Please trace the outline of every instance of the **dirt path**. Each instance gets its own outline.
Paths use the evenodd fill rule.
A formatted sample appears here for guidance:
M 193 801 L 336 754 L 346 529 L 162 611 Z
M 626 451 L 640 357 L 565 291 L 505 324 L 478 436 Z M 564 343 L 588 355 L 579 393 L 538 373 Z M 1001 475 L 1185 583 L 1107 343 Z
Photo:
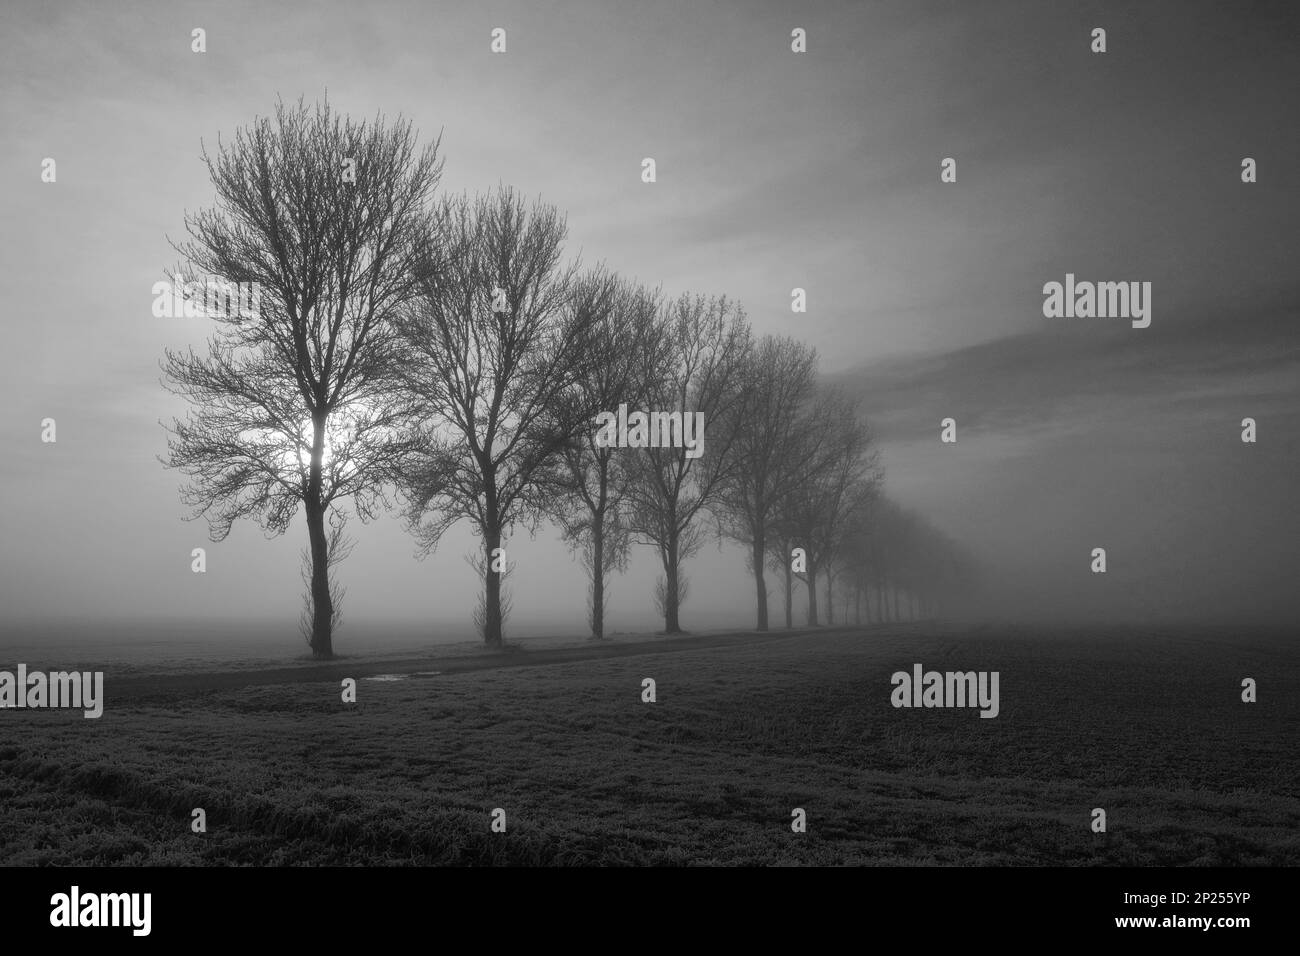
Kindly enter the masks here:
M 364 678 L 390 674 L 410 677 L 427 676 L 422 672 L 435 672 L 439 675 L 503 668 L 540 666 L 745 645 L 796 639 L 800 637 L 850 633 L 863 628 L 839 626 L 762 633 L 750 631 L 694 636 L 664 637 L 625 643 L 608 641 L 533 650 L 519 647 L 500 652 L 450 656 L 433 655 L 379 660 L 356 659 L 255 670 L 214 671 L 131 676 L 113 680 L 111 673 L 105 676 L 105 696 L 111 701 L 174 697 L 254 686 L 319 682 L 337 682 L 345 678 Z

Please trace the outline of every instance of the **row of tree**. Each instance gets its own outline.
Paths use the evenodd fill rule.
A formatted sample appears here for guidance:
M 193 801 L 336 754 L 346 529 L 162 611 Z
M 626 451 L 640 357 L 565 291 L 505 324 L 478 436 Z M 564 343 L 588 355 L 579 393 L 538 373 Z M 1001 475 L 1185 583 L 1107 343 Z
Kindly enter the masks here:
M 753 335 L 740 305 L 724 297 L 666 296 L 602 268 L 564 260 L 565 220 L 554 207 L 502 187 L 482 196 L 434 197 L 443 169 L 436 142 L 420 150 L 410 123 L 358 122 L 298 101 L 204 152 L 217 203 L 185 219 L 189 238 L 175 245 L 188 270 L 261 288 L 258 313 L 220 314 L 206 353 L 167 351 L 164 385 L 192 403 L 187 418 L 172 420 L 165 463 L 186 473 L 185 499 L 220 541 L 241 517 L 281 534 L 302 505 L 310 538 L 305 557 L 308 638 L 316 656 L 330 657 L 340 594 L 333 570 L 348 551 L 345 505 L 364 521 L 397 503 L 425 554 L 453 524 L 467 518 L 483 540 L 476 564 L 485 585 L 477 618 L 488 645 L 501 644 L 506 611 L 504 544 L 510 532 L 555 520 L 589 572 L 591 633 L 603 637 L 607 586 L 637 541 L 655 547 L 663 567 L 656 594 L 666 633 L 678 632 L 688 583 L 682 567 L 714 531 L 745 546 L 755 583 L 757 628 L 768 628 L 767 568 L 783 575 L 787 627 L 796 578 L 807 588 L 810 623 L 818 623 L 818 585 L 824 582 L 829 617 L 837 582 L 882 614 L 885 592 L 907 594 L 914 614 L 933 613 L 938 597 L 965 579 L 965 567 L 952 543 L 881 497 L 881 475 L 871 433 L 848 397 L 818 386 L 816 353 L 791 338 Z M 594 418 L 620 407 L 703 416 L 707 437 L 702 454 L 681 444 L 626 449 L 599 440 Z

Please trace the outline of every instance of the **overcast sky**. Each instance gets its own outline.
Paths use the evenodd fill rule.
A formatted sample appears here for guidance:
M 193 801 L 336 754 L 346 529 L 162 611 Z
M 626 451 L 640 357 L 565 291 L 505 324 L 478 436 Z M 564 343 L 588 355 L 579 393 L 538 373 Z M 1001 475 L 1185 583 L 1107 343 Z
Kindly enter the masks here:
M 256 618 L 297 623 L 303 521 L 272 542 L 248 522 L 217 546 L 184 514 L 158 422 L 183 410 L 158 385 L 162 349 L 203 342 L 204 320 L 152 318 L 150 288 L 173 258 L 185 213 L 213 202 L 199 147 L 272 110 L 277 97 L 320 99 L 356 116 L 405 114 L 427 139 L 442 134 L 445 191 L 512 185 L 568 211 L 570 252 L 673 292 L 726 293 L 744 303 L 756 331 L 794 334 L 820 350 L 823 370 L 861 395 L 881 437 L 889 492 L 961 539 L 995 570 L 997 593 L 1028 608 L 1140 614 L 1295 612 L 1297 421 L 1297 60 L 1300 19 L 1293 4 L 1091 3 L 528 3 L 6 3 L 0 14 L 0 287 L 5 345 L 0 349 L 0 614 L 6 622 L 58 618 Z M 348 592 L 339 649 L 385 621 L 467 621 L 477 586 L 462 557 L 476 542 L 460 527 L 423 563 L 396 519 L 352 527 L 359 545 L 340 573 Z M 513 540 L 516 632 L 546 622 L 584 624 L 582 571 L 546 530 Z M 1041 286 L 1070 272 L 1083 279 L 1151 281 L 1153 325 L 1043 318 Z M 694 583 L 683 626 L 748 623 L 753 611 L 741 556 L 711 545 L 687 567 Z M 640 548 L 630 575 L 613 583 L 610 629 L 652 626 L 653 556 Z M 1112 548 L 1105 593 L 1085 568 L 1094 546 Z M 1239 421 L 1249 414 L 1260 420 L 1259 444 L 1241 444 Z M 939 446 L 939 419 L 959 420 L 958 445 Z M 208 547 L 208 573 L 190 573 L 190 548 Z M 793 286 L 807 288 L 809 314 L 790 314 Z M 1240 183 L 1243 156 L 1259 161 L 1259 183 Z M 58 444 L 39 442 L 42 418 L 58 420 Z M 508 53 L 489 53 L 491 29 L 507 29 Z M 1090 29 L 1107 28 L 1107 53 L 1090 53 Z M 808 53 L 790 53 L 791 28 L 807 29 Z M 957 159 L 957 183 L 939 183 L 942 158 Z M 639 181 L 644 156 L 656 158 L 658 183 Z M 207 53 L 190 52 L 192 28 L 206 29 Z M 42 158 L 57 160 L 57 183 L 41 183 Z

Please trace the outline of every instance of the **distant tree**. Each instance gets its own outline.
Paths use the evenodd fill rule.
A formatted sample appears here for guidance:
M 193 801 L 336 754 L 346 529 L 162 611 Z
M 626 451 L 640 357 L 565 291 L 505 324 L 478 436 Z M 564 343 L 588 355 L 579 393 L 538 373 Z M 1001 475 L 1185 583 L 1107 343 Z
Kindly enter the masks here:
M 326 520 L 348 499 L 364 521 L 385 503 L 383 491 L 405 449 L 397 428 L 405 412 L 393 399 L 393 315 L 415 292 L 416 263 L 426 258 L 430 196 L 442 174 L 436 142 L 418 151 L 410 123 L 356 122 L 332 112 L 327 102 L 308 110 L 301 101 L 295 106 L 277 105 L 274 118 L 261 118 L 203 157 L 216 194 L 216 206 L 185 217 L 189 240 L 175 246 L 191 270 L 227 283 L 250 283 L 259 291 L 257 311 L 212 314 L 218 325 L 205 355 L 168 350 L 163 364 L 165 386 L 194 406 L 186 419 L 172 421 L 165 464 L 189 476 L 182 499 L 208 521 L 212 540 L 224 540 L 236 519 L 253 518 L 272 534 L 284 533 L 301 504 L 305 509 L 309 543 L 310 645 L 316 658 L 332 657 L 335 611 L 330 582 L 330 539 Z M 355 175 L 344 176 L 348 158 Z
M 937 616 L 941 607 L 961 599 L 969 593 L 974 582 L 974 563 L 963 548 L 919 514 L 908 512 L 909 521 L 904 527 L 905 537 L 899 558 L 903 568 L 898 578 L 908 595 L 914 620 Z
M 861 516 L 862 533 L 867 541 L 866 586 L 875 590 L 878 623 L 884 623 L 896 619 L 889 597 L 897 578 L 899 557 L 906 524 L 902 509 L 887 495 L 881 494 Z
M 629 528 L 638 540 L 657 548 L 664 573 L 657 588 L 667 634 L 681 633 L 680 608 L 684 595 L 683 562 L 697 552 L 705 537 L 700 517 L 715 501 L 737 466 L 734 448 L 743 389 L 742 363 L 750 346 L 750 331 L 742 308 L 727 299 L 684 295 L 667 304 L 661 314 L 665 347 L 660 354 L 658 367 L 648 370 L 648 410 L 689 415 L 702 413 L 706 432 L 702 454 L 694 458 L 686 447 L 643 448 L 630 458 L 634 472 L 628 491 Z
M 734 446 L 735 466 L 729 479 L 722 485 L 716 508 L 722 532 L 747 547 L 749 567 L 754 576 L 756 593 L 756 630 L 768 630 L 768 594 L 764 574 L 770 529 L 780 502 L 812 474 L 801 416 L 815 388 L 817 357 L 815 351 L 788 337 L 764 336 L 754 345 L 741 365 L 742 385 Z
M 549 507 L 566 540 L 578 552 L 589 577 L 589 620 L 593 639 L 603 639 L 609 574 L 626 568 L 631 543 L 625 500 L 631 476 L 629 450 L 597 443 L 598 429 L 593 425 L 580 431 L 563 451 L 564 467 L 559 473 Z M 648 398 L 648 371 L 661 367 L 664 341 L 656 317 L 659 304 L 658 293 L 622 280 L 614 288 L 611 308 L 593 330 L 593 360 L 590 374 L 573 385 L 573 399 L 581 409 L 615 411 L 621 403 L 634 409 L 644 407 Z M 601 274 L 586 280 L 598 283 L 609 281 Z
M 560 263 L 568 227 L 556 208 L 538 201 L 529 206 L 514 190 L 507 188 L 471 199 L 467 195 L 443 201 L 433 259 L 422 269 L 418 295 L 397 320 L 403 346 L 401 381 L 416 405 L 411 431 L 418 450 L 404 460 L 401 486 L 411 527 L 423 554 L 434 549 L 445 530 L 464 517 L 482 538 L 484 592 L 481 630 L 487 646 L 501 646 L 503 636 L 501 549 L 505 535 L 520 522 L 533 530 L 547 511 L 546 490 L 554 487 L 564 466 L 563 450 L 588 426 L 596 410 L 577 387 L 597 370 L 596 333 L 614 305 L 612 281 L 578 281 L 577 265 Z
M 779 502 L 778 507 L 766 536 L 769 567 L 775 572 L 781 575 L 785 626 L 787 630 L 793 629 L 793 586 L 795 579 L 792 564 L 793 559 L 792 554 L 797 545 L 798 536 L 786 518 Z
M 845 493 L 836 503 L 835 518 L 831 535 L 822 533 L 818 563 L 822 578 L 826 581 L 826 623 L 834 624 L 834 602 L 837 582 L 851 585 L 854 537 L 861 522 L 861 515 L 868 511 L 879 494 L 881 471 L 873 466 L 877 456 L 868 457 L 869 467 L 853 478 Z M 848 605 L 845 597 L 844 610 L 847 624 Z
M 875 588 L 876 621 L 933 618 L 944 604 L 968 594 L 974 579 L 974 563 L 960 546 L 917 512 L 902 507 L 885 495 L 876 494 L 848 520 L 848 530 L 840 546 L 845 582 L 870 601 L 870 592 Z
M 804 433 L 809 437 L 810 478 L 801 482 L 780 502 L 774 522 L 779 529 L 778 538 L 804 550 L 806 555 L 806 571 L 798 577 L 805 583 L 808 601 L 808 623 L 814 626 L 819 623 L 817 586 L 822 573 L 829 570 L 836 558 L 851 515 L 876 492 L 881 475 L 878 465 L 879 456 L 869 429 L 859 416 L 857 406 L 836 390 L 827 390 L 810 408 L 805 417 Z
M 863 623 L 865 609 L 865 619 L 869 624 L 872 605 L 867 585 L 872 573 L 871 550 L 871 535 L 869 514 L 877 499 L 873 498 L 856 512 L 840 543 L 840 577 L 844 584 L 852 589 L 854 622 L 858 624 Z

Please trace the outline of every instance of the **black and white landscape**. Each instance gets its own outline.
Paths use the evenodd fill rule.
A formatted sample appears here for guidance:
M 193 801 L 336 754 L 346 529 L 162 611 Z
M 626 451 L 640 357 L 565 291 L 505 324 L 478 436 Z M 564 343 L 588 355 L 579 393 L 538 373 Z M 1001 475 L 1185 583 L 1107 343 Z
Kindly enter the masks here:
M 486 865 L 1293 866 L 1300 862 L 1300 587 L 1300 279 L 1296 278 L 1299 10 L 1286 3 L 377 2 L 162 4 L 18 1 L 0 12 L 0 294 L 0 861 L 13 866 Z

